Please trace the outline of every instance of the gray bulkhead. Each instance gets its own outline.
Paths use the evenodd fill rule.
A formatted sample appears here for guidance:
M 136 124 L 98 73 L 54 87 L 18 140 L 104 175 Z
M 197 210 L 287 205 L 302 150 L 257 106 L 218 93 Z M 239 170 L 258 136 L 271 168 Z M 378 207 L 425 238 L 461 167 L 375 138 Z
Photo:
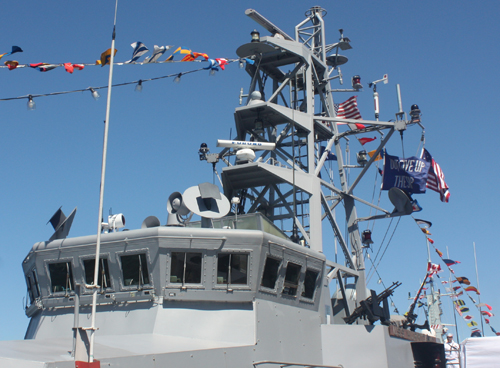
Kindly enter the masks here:
M 176 349 L 159 349 L 155 354 L 170 353 L 202 349 L 249 347 L 254 361 L 265 360 L 321 362 L 321 324 L 326 323 L 329 300 L 329 291 L 325 278 L 325 257 L 319 253 L 263 231 L 256 230 L 210 229 L 174 227 L 157 227 L 144 229 L 102 234 L 101 258 L 105 260 L 109 279 L 98 295 L 96 349 L 98 357 L 100 342 L 109 347 L 109 341 L 141 336 L 141 340 L 152 338 L 176 338 Z M 31 291 L 39 294 L 25 311 L 31 319 L 26 335 L 27 339 L 39 340 L 65 338 L 70 342 L 73 332 L 75 283 L 84 284 L 86 262 L 94 257 L 96 236 L 88 236 L 35 244 L 23 263 L 24 270 Z M 183 255 L 199 257 L 200 267 L 199 281 L 186 274 L 190 266 L 185 264 L 185 275 L 175 275 L 175 262 Z M 80 314 L 79 325 L 84 327 L 90 324 L 91 291 L 82 291 L 80 299 Z M 143 282 L 130 281 L 122 268 L 134 257 L 140 262 L 147 261 L 141 267 Z M 64 264 L 66 276 L 73 279 L 62 288 L 53 284 L 54 264 Z M 234 274 L 221 272 L 219 262 L 228 261 L 228 255 L 246 264 L 243 271 L 246 275 L 238 274 L 241 264 L 230 268 Z M 36 272 L 36 285 L 30 280 Z M 101 351 L 101 357 L 109 356 L 108 352 Z M 230 276 L 236 283 L 227 282 Z

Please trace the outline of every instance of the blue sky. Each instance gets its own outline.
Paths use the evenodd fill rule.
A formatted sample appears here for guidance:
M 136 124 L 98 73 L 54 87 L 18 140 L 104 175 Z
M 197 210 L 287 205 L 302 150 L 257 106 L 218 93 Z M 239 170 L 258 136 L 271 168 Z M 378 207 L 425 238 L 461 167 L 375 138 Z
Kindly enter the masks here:
M 441 203 L 436 192 L 415 196 L 424 210 L 415 216 L 433 222 L 431 230 L 436 247 L 462 263 L 454 267 L 457 276 L 466 276 L 477 286 L 472 244 L 476 243 L 482 302 L 492 305 L 494 314 L 500 306 L 497 269 L 500 253 L 497 243 L 498 164 L 492 163 L 500 131 L 497 112 L 498 98 L 493 89 L 500 84 L 498 68 L 500 33 L 498 18 L 500 4 L 496 1 L 377 1 L 363 1 L 319 3 L 326 9 L 327 42 L 336 42 L 341 27 L 354 48 L 344 53 L 350 61 L 341 68 L 347 82 L 352 75 L 359 74 L 366 89 L 357 94 L 362 117 L 373 120 L 372 94 L 366 84 L 389 74 L 389 85 L 379 84 L 381 120 L 393 119 L 397 108 L 395 84 L 401 84 L 404 111 L 416 102 L 421 108 L 427 148 L 442 167 L 451 193 L 450 204 Z M 37 110 L 27 112 L 25 100 L 1 101 L 0 168 L 2 179 L 0 194 L 0 340 L 22 339 L 28 322 L 21 304 L 26 291 L 21 263 L 33 244 L 50 238 L 53 229 L 45 223 L 61 205 L 67 215 L 74 207 L 79 207 L 70 236 L 89 235 L 96 230 L 106 90 L 99 101 L 94 101 L 88 91 L 35 99 Z M 125 213 L 128 228 L 138 228 L 147 216 L 154 215 L 166 223 L 166 202 L 170 193 L 213 179 L 211 166 L 198 160 L 197 150 L 204 141 L 216 152 L 216 139 L 229 139 L 240 88 L 250 85 L 245 71 L 232 64 L 212 78 L 204 71 L 186 75 L 178 85 L 170 78 L 144 83 L 143 93 L 135 93 L 133 85 L 113 89 L 104 213 Z M 318 1 L 254 1 L 247 3 L 228 1 L 213 3 L 195 1 L 173 2 L 119 2 L 116 39 L 117 61 L 130 60 L 133 41 L 143 41 L 151 50 L 154 44 L 181 46 L 216 57 L 236 58 L 236 48 L 250 39 L 250 32 L 256 27 L 264 36 L 266 32 L 244 14 L 246 8 L 253 8 L 291 35 L 306 11 Z M 110 45 L 115 1 L 89 1 L 83 2 L 8 2 L 3 4 L 0 19 L 3 28 L 0 53 L 8 52 L 13 44 L 25 51 L 2 59 L 30 63 L 93 63 Z M 403 283 L 393 299 L 400 312 L 408 310 L 408 292 L 414 293 L 425 275 L 427 252 L 425 238 L 409 216 L 401 220 L 378 270 L 386 286 L 397 280 Z M 68 75 L 62 67 L 44 74 L 29 68 L 10 71 L 0 68 L 2 87 L 0 99 L 107 85 L 108 67 L 91 66 Z M 202 63 L 115 66 L 114 84 L 151 78 L 197 69 Z M 417 154 L 422 130 L 413 126 L 403 135 L 405 153 Z M 374 256 L 380 247 L 390 221 L 379 221 L 373 228 Z M 402 155 L 400 137 L 394 136 L 388 149 L 391 154 Z M 374 184 L 372 180 L 355 193 L 370 199 Z M 443 303 L 444 321 L 452 324 L 451 305 Z M 325 253 L 332 255 L 332 236 L 325 239 Z M 469 329 L 459 320 L 461 338 L 469 336 Z M 373 278 L 368 286 L 380 292 L 383 288 Z M 500 332 L 500 322 L 492 318 L 492 325 Z M 337 96 L 336 103 L 347 99 L 351 94 Z M 433 262 L 440 261 L 432 252 Z M 387 206 L 386 193 L 381 193 Z M 477 310 L 473 318 L 479 322 Z

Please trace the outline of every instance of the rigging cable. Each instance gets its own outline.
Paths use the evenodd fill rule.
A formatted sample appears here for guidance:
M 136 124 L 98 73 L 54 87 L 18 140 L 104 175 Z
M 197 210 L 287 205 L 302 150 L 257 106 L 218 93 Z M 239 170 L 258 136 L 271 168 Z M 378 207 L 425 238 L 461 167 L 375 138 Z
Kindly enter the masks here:
M 397 228 L 399 224 L 401 217 L 399 217 L 395 227 L 387 244 L 376 266 L 374 266 L 375 271 L 376 269 L 382 260 L 385 253 L 389 246 Z M 369 282 L 372 276 L 373 276 L 373 272 L 372 274 L 368 280 L 367 282 Z
M 389 224 L 382 240 L 380 244 L 380 246 L 377 252 L 373 262 L 372 263 L 378 259 L 378 256 L 382 248 L 382 246 L 386 238 L 390 228 L 392 224 L 393 218 L 391 218 L 391 220 Z M 368 269 L 367 277 L 368 277 L 372 270 L 374 266 L 371 266 L 369 270 Z

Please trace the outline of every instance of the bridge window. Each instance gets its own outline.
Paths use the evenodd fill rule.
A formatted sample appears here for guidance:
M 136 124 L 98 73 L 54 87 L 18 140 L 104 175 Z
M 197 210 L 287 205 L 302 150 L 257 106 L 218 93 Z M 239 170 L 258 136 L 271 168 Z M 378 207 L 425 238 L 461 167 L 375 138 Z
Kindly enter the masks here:
M 34 302 L 36 298 L 40 297 L 40 293 L 36 270 L 34 269 L 26 275 L 27 284 L 28 292 L 30 299 L 30 305 Z
M 139 253 L 141 254 L 125 255 L 121 256 L 122 271 L 123 275 L 124 286 L 138 286 L 139 290 L 143 285 L 150 283 L 146 255 L 145 253 Z
M 99 258 L 99 264 L 98 285 L 102 288 L 109 288 L 111 287 L 109 271 L 108 260 L 104 258 Z M 95 259 L 88 259 L 83 261 L 85 272 L 85 280 L 86 284 L 90 285 L 94 283 Z
M 49 272 L 51 284 L 51 292 L 55 293 L 58 292 L 68 292 L 74 290 L 73 281 L 72 267 L 70 262 L 62 262 L 60 263 L 52 263 L 48 265 Z
M 301 267 L 300 265 L 292 263 L 293 262 L 288 262 L 285 277 L 282 293 L 285 295 L 296 296 L 299 282 Z
M 261 286 L 272 289 L 275 289 L 278 276 L 279 269 L 281 262 L 280 260 L 269 257 L 267 257 L 264 268 L 263 276 L 262 277 Z
M 188 252 L 171 252 L 171 262 L 170 283 L 180 283 L 184 284 L 189 283 L 194 283 L 198 284 L 201 283 L 202 265 L 202 253 Z
M 243 285 L 247 284 L 248 272 L 248 254 L 226 253 L 220 253 L 218 256 L 217 284 L 238 284 Z
M 316 287 L 316 283 L 319 272 L 314 270 L 308 269 L 307 268 L 305 275 L 304 284 L 304 288 L 302 293 L 302 297 L 310 299 L 313 299 L 314 293 Z

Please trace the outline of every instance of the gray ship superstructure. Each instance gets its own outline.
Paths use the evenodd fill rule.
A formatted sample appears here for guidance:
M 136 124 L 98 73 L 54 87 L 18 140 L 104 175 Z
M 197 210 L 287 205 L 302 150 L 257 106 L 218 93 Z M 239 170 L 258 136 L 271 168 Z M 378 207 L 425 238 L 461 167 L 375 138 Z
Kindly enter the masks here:
M 350 49 L 350 42 L 341 29 L 339 42 L 327 44 L 325 40 L 324 9 L 314 6 L 290 36 L 252 9 L 245 13 L 270 32 L 270 37 L 252 31 L 252 41 L 238 48 L 237 53 L 251 78 L 245 104 L 235 109 L 236 137 L 228 142 L 219 141 L 222 151 L 213 154 L 206 143 L 200 147 L 200 158 L 215 166 L 226 163 L 220 174 L 221 191 L 213 184 L 203 183 L 171 195 L 168 202 L 169 218 L 165 226 L 156 217 L 147 217 L 141 229 L 119 230 L 125 221 L 122 215 L 111 216 L 100 236 L 100 249 L 95 341 L 91 355 L 88 334 L 90 324 L 97 235 L 67 238 L 75 211 L 67 219 L 60 210 L 52 220 L 56 232 L 50 240 L 36 243 L 23 262 L 29 293 L 26 313 L 30 320 L 25 341 L 0 342 L 0 367 L 10 367 L 182 367 L 387 367 L 442 366 L 442 346 L 432 338 L 391 324 L 387 301 L 397 284 L 378 294 L 366 288 L 362 237 L 358 227 L 360 221 L 410 215 L 411 207 L 403 192 L 391 191 L 389 196 L 396 207 L 386 211 L 354 195 L 355 188 L 393 133 L 414 125 L 415 121 L 405 119 L 402 110 L 393 122 L 341 119 L 337 117 L 331 81 L 343 79 L 338 67 L 348 60 L 338 52 Z M 373 157 L 360 155 L 358 165 L 347 165 L 343 160 L 343 143 L 350 137 L 372 131 L 385 131 L 384 136 Z M 333 241 L 325 242 L 323 224 L 327 224 L 342 253 L 342 262 L 327 260 L 322 249 L 334 246 Z M 355 203 L 373 207 L 382 214 L 359 219 Z M 335 169 L 329 172 L 324 165 L 330 153 L 336 154 Z M 341 90 L 355 92 L 361 88 L 359 77 L 353 77 L 352 88 Z M 349 184 L 346 172 L 357 170 L 357 177 Z M 189 221 L 193 213 L 200 216 L 201 221 Z M 348 123 L 341 130 L 336 122 Z

